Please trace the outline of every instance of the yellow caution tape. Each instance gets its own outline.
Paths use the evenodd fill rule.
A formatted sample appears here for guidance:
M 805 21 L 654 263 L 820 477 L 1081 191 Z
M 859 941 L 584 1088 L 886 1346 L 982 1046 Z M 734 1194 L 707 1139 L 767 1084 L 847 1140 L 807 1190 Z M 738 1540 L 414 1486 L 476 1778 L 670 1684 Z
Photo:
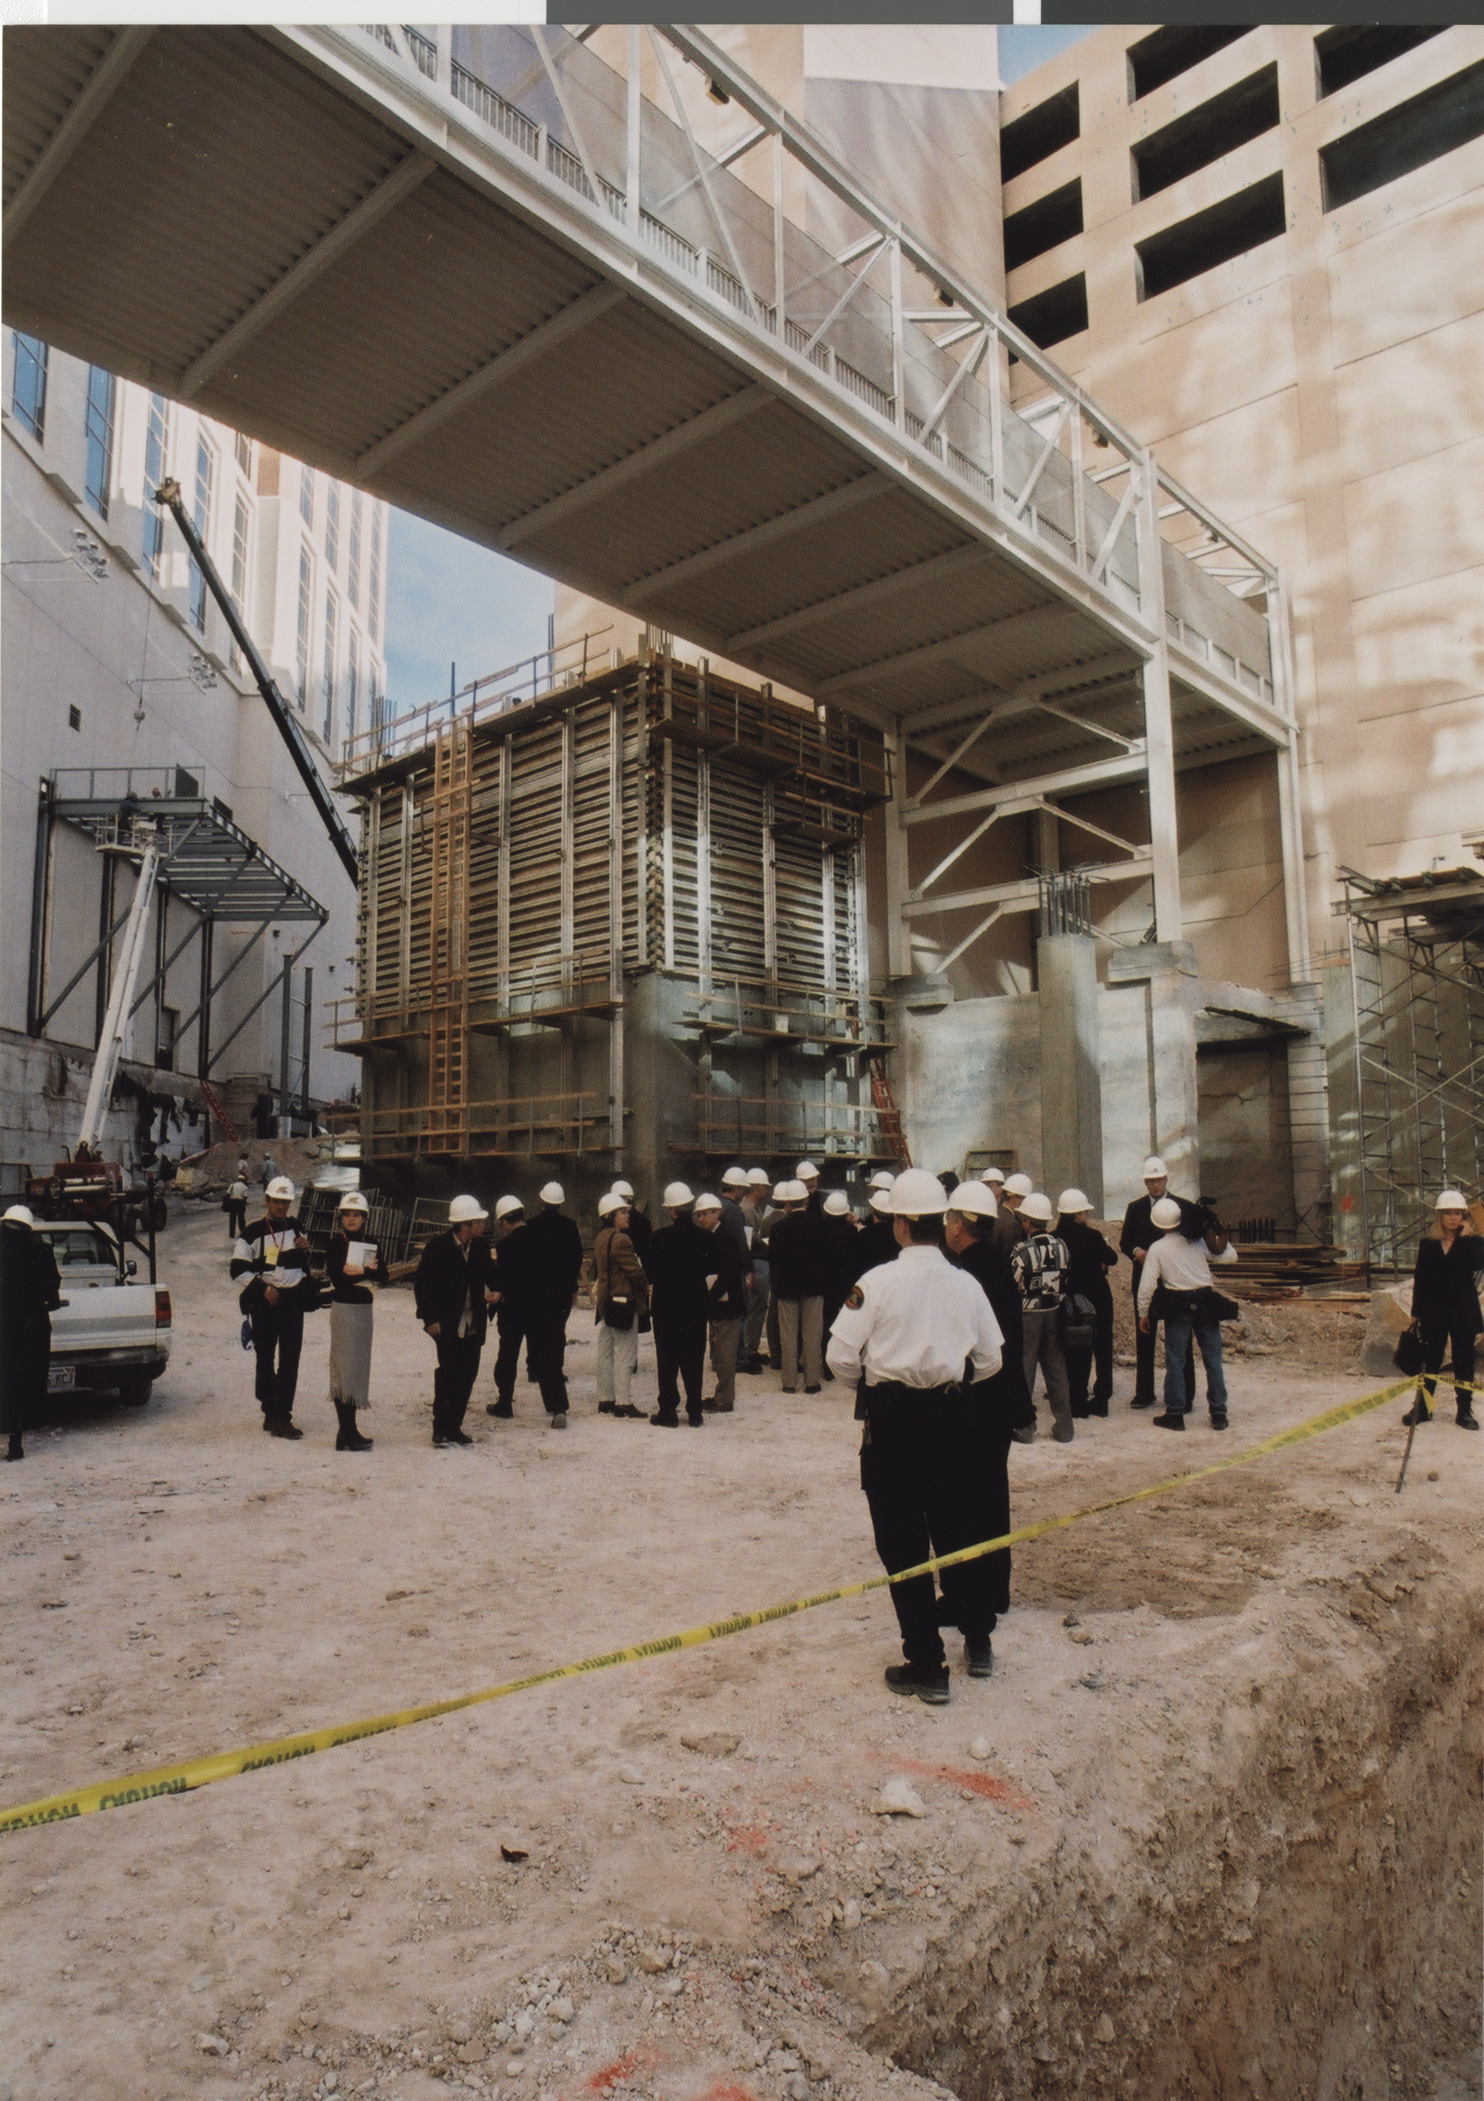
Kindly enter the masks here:
M 771 1607 L 731 1617 L 460 1696 L 187 1761 L 123 1779 L 96 1783 L 0 1813 L 0 1833 L 45 1825 L 162 1796 L 181 1794 L 240 1774 L 268 1768 L 565 1679 L 675 1653 L 984 1556 L 1044 1536 L 1092 1517 L 1182 1488 L 1339 1427 L 1413 1390 L 1417 1380 L 1409 1378 L 1278 1432 L 1229 1457 L 1063 1515 L 1037 1521 L 994 1538 L 890 1575 L 885 1574 Z

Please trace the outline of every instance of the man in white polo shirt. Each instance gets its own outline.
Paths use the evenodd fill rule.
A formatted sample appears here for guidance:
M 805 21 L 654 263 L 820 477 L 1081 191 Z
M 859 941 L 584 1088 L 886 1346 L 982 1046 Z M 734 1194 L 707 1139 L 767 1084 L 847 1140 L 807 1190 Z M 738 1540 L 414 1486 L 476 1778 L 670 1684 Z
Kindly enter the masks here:
M 1237 1251 L 1213 1214 L 1204 1211 L 1205 1230 L 1187 1238 L 1187 1222 L 1180 1203 L 1167 1195 L 1152 1203 L 1149 1220 L 1159 1236 L 1147 1250 L 1137 1286 L 1140 1332 L 1151 1334 L 1151 1307 L 1156 1289 L 1162 1289 L 1166 1361 L 1164 1389 L 1165 1413 L 1152 1418 L 1156 1427 L 1183 1432 L 1194 1395 L 1186 1380 L 1186 1359 L 1193 1329 L 1206 1369 L 1211 1428 L 1224 1432 L 1229 1424 L 1227 1393 L 1223 1374 L 1220 1326 L 1212 1283 L 1210 1260 L 1229 1265 L 1237 1260 Z

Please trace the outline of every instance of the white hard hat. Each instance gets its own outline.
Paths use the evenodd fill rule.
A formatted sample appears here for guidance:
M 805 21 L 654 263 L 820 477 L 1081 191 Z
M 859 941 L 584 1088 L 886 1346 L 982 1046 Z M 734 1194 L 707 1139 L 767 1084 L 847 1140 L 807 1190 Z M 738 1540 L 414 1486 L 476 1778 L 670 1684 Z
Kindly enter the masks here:
M 34 1216 L 27 1206 L 18 1203 L 9 1207 L 3 1214 L 3 1221 L 24 1225 L 28 1227 L 34 1226 Z
M 693 1203 L 693 1194 L 684 1182 L 674 1181 L 665 1186 L 662 1199 L 662 1206 L 667 1209 L 675 1209 L 687 1207 Z
M 772 1187 L 772 1200 L 777 1203 L 783 1203 L 790 1200 L 790 1192 L 796 1185 L 786 1180 L 781 1180 Z
M 1144 1162 L 1141 1175 L 1144 1180 L 1168 1177 L 1168 1170 L 1165 1162 L 1159 1156 L 1151 1155 Z
M 561 1206 L 565 1201 L 565 1192 L 561 1184 L 551 1180 L 539 1190 L 539 1198 L 541 1202 L 550 1206 Z
M 1057 1202 L 1057 1210 L 1062 1215 L 1073 1215 L 1091 1209 L 1091 1200 L 1085 1192 L 1075 1187 L 1062 1191 Z
M 812 1161 L 806 1159 L 797 1163 L 795 1173 L 796 1179 L 818 1178 L 819 1170 Z
M 359 1190 L 352 1190 L 342 1196 L 337 1206 L 337 1212 L 355 1211 L 369 1216 L 369 1202 Z
M 612 1186 L 612 1193 L 626 1198 L 632 1201 L 635 1195 L 634 1187 L 627 1180 L 619 1179 Z
M 1467 1198 L 1459 1190 L 1450 1188 L 1443 1191 L 1437 1200 L 1434 1208 L 1437 1210 L 1450 1209 L 1468 1210 Z
M 711 1193 L 703 1193 L 694 1199 L 693 1206 L 693 1213 L 698 1214 L 705 1211 L 714 1211 L 719 1214 L 722 1208 L 721 1199 Z
M 286 1177 L 278 1176 L 269 1182 L 265 1191 L 265 1197 L 269 1199 L 294 1201 L 295 1191 L 292 1181 Z
M 938 1177 L 923 1169 L 907 1169 L 895 1179 L 890 1195 L 891 1211 L 895 1216 L 923 1217 L 943 1214 L 948 1208 L 948 1197 Z
M 771 1186 L 770 1178 L 766 1170 L 759 1167 L 748 1171 L 746 1175 L 746 1181 L 749 1187 L 766 1189 Z
M 1025 1198 L 1032 1193 L 1034 1185 L 1030 1177 L 1021 1172 L 1007 1178 L 1003 1185 L 1005 1194 Z
M 600 1198 L 597 1207 L 599 1218 L 607 1218 L 619 1210 L 627 1208 L 627 1200 L 616 1191 L 612 1191 Z
M 784 1185 L 785 1195 L 784 1201 L 799 1204 L 808 1203 L 809 1193 L 801 1179 L 792 1179 Z
M 992 1166 L 985 1169 L 980 1176 L 981 1183 L 985 1185 L 1004 1185 L 1006 1179 L 1002 1170 L 996 1166 Z
M 1050 1198 L 1043 1193 L 1034 1192 L 1024 1198 L 1020 1207 L 1020 1212 L 1022 1217 L 1046 1223 L 1051 1221 L 1053 1214 Z
M 727 1188 L 742 1188 L 747 1186 L 749 1176 L 738 1164 L 726 1169 L 721 1179 L 723 1186 Z
M 993 1194 L 982 1182 L 961 1182 L 949 1193 L 948 1204 L 949 1210 L 962 1215 L 986 1218 L 997 1217 L 997 1207 Z
M 1166 1196 L 1156 1201 L 1151 1210 L 1151 1224 L 1162 1230 L 1170 1230 L 1179 1226 L 1181 1218 L 1180 1204 L 1173 1198 Z
M 848 1197 L 844 1191 L 835 1190 L 828 1193 L 823 1200 L 823 1210 L 826 1215 L 837 1217 L 849 1215 L 850 1206 Z
M 523 1212 L 524 1207 L 520 1199 L 512 1194 L 507 1194 L 499 1198 L 496 1203 L 494 1213 L 496 1220 L 500 1221 L 510 1216 Z
M 874 1191 L 889 1190 L 893 1185 L 895 1178 L 892 1172 L 882 1169 L 873 1174 L 870 1180 L 869 1188 Z
M 473 1195 L 461 1194 L 451 1200 L 449 1207 L 449 1223 L 453 1225 L 485 1219 L 490 1215 Z
M 872 1193 L 868 1200 L 870 1209 L 880 1216 L 890 1216 L 892 1212 L 891 1192 L 884 1190 L 879 1190 Z

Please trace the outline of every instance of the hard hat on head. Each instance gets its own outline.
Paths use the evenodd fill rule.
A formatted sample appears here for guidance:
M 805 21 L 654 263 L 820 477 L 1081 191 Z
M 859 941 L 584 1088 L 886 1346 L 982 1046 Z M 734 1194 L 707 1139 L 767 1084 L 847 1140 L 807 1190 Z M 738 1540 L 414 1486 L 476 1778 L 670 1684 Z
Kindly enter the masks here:
M 719 1215 L 722 1208 L 721 1199 L 713 1194 L 704 1192 L 695 1198 L 693 1205 L 693 1213 L 698 1216 L 704 1213 L 714 1212 Z
M 949 1193 L 948 1209 L 958 1215 L 991 1219 L 997 1216 L 997 1205 L 991 1191 L 981 1182 L 961 1182 Z
M 872 1193 L 868 1200 L 869 1208 L 880 1217 L 889 1217 L 892 1213 L 891 1194 L 889 1190 L 877 1190 Z
M 915 1217 L 941 1216 L 948 1209 L 948 1197 L 938 1177 L 924 1169 L 907 1169 L 896 1177 L 890 1194 L 892 1215 Z
M 1004 1193 L 1008 1196 L 1028 1197 L 1032 1193 L 1034 1185 L 1030 1177 L 1023 1173 L 1017 1173 L 1006 1179 L 1003 1185 Z
M 497 1221 L 501 1221 L 512 1216 L 523 1213 L 524 1207 L 520 1199 L 512 1194 L 505 1194 L 498 1199 L 495 1206 L 494 1215 Z
M 665 1187 L 661 1203 L 665 1209 L 678 1209 L 687 1207 L 693 1203 L 693 1193 L 683 1181 L 673 1181 Z
M 452 1199 L 449 1206 L 449 1224 L 454 1225 L 486 1219 L 489 1214 L 473 1195 L 461 1194 Z
M 35 1223 L 33 1214 L 27 1206 L 18 1203 L 10 1206 L 3 1214 L 3 1222 L 32 1227 Z
M 1160 1156 L 1152 1155 L 1145 1160 L 1140 1174 L 1144 1180 L 1168 1178 L 1168 1172 L 1166 1164 Z
M 754 1168 L 746 1173 L 746 1180 L 748 1187 L 766 1189 L 771 1187 L 771 1179 L 767 1171 L 761 1168 Z
M 352 1190 L 342 1196 L 337 1206 L 337 1213 L 355 1212 L 368 1216 L 369 1210 L 367 1199 L 359 1190 Z
M 599 1199 L 597 1210 L 600 1218 L 610 1217 L 616 1212 L 627 1207 L 627 1200 L 614 1190 Z
M 828 1193 L 823 1200 L 823 1210 L 825 1214 L 834 1217 L 848 1216 L 850 1210 L 849 1199 L 844 1191 L 836 1190 Z
M 721 1179 L 724 1187 L 729 1188 L 745 1188 L 748 1183 L 748 1174 L 738 1164 L 726 1169 Z
M 1451 1209 L 1468 1210 L 1467 1198 L 1459 1190 L 1450 1188 L 1443 1191 L 1437 1200 L 1434 1208 L 1438 1210 Z
M 1062 1215 L 1074 1215 L 1091 1209 L 1091 1200 L 1087 1194 L 1078 1188 L 1073 1187 L 1062 1191 L 1057 1202 L 1057 1210 Z
M 777 1203 L 783 1203 L 790 1200 L 790 1191 L 795 1185 L 789 1181 L 783 1180 L 775 1184 L 772 1189 L 772 1200 Z
M 983 1171 L 980 1177 L 981 1182 L 985 1185 L 993 1187 L 1004 1185 L 1006 1179 L 1002 1170 L 995 1166 L 991 1166 Z
M 633 1201 L 635 1194 L 633 1185 L 626 1180 L 620 1179 L 614 1182 L 612 1186 L 612 1193 Z
M 873 1174 L 869 1183 L 869 1188 L 873 1191 L 889 1190 L 893 1185 L 895 1177 L 892 1172 L 882 1169 Z
M 1160 1230 L 1169 1231 L 1179 1226 L 1181 1219 L 1181 1210 L 1177 1201 L 1169 1197 L 1162 1197 L 1154 1203 L 1151 1209 L 1151 1223 Z
M 806 1159 L 797 1163 L 795 1171 L 796 1178 L 800 1180 L 818 1179 L 819 1169 L 812 1161 Z
M 280 1176 L 271 1180 L 266 1186 L 265 1195 L 266 1199 L 294 1201 L 295 1189 L 291 1179 Z
M 808 1202 L 810 1193 L 802 1179 L 793 1179 L 787 1185 L 787 1201 L 797 1204 L 804 1204 Z
M 561 1184 L 555 1181 L 550 1181 L 539 1190 L 539 1198 L 542 1203 L 554 1207 L 560 1207 L 565 1201 L 565 1192 Z
M 1050 1223 L 1053 1215 L 1050 1198 L 1043 1193 L 1033 1192 L 1022 1200 L 1019 1214 L 1024 1218 L 1044 1223 Z

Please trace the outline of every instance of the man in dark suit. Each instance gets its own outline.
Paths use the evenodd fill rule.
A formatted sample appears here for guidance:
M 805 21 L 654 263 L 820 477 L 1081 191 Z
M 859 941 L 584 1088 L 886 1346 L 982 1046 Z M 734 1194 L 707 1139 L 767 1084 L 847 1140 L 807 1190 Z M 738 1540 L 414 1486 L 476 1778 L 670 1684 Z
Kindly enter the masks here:
M 658 1386 L 658 1409 L 649 1419 L 654 1426 L 678 1427 L 680 1382 L 684 1383 L 687 1421 L 693 1427 L 704 1426 L 703 1378 L 710 1309 L 709 1274 L 718 1273 L 709 1235 L 703 1235 L 692 1218 L 693 1193 L 685 1183 L 673 1182 L 664 1189 L 662 1205 L 670 1221 L 653 1232 L 646 1268 L 651 1281 L 651 1308 Z
M 1147 1252 L 1159 1236 L 1159 1229 L 1153 1226 L 1150 1215 L 1153 1205 L 1168 1193 L 1168 1174 L 1165 1162 L 1158 1156 L 1151 1156 L 1144 1161 L 1143 1176 L 1146 1195 L 1128 1204 L 1120 1236 L 1120 1252 L 1131 1260 L 1135 1314 L 1136 1383 L 1130 1406 L 1138 1410 L 1155 1407 L 1155 1346 L 1158 1317 L 1151 1318 L 1147 1333 L 1136 1315 L 1139 1285 Z M 1190 1397 L 1194 1392 L 1193 1342 L 1188 1351 L 1185 1369 L 1185 1394 Z M 1182 1204 L 1183 1213 L 1194 1209 Z
M 566 1198 L 561 1185 L 551 1181 L 540 1190 L 541 1210 L 521 1235 L 525 1259 L 524 1284 L 528 1367 L 537 1381 L 553 1429 L 567 1428 L 567 1391 L 564 1370 L 566 1325 L 582 1268 L 583 1252 L 579 1227 L 561 1211 Z
M 47 1393 L 51 1345 L 50 1313 L 63 1305 L 58 1267 L 49 1241 L 35 1233 L 33 1216 L 26 1205 L 11 1205 L 0 1220 L 0 1353 L 5 1364 L 0 1383 L 0 1426 L 7 1438 L 6 1460 L 24 1459 L 23 1434 L 43 1413 Z
M 495 1280 L 492 1259 L 484 1237 L 488 1213 L 473 1196 L 461 1195 L 451 1200 L 448 1231 L 425 1245 L 413 1280 L 416 1314 L 437 1347 L 432 1440 L 435 1447 L 467 1446 L 474 1442 L 461 1427 L 477 1374 L 488 1323 L 488 1298 Z

